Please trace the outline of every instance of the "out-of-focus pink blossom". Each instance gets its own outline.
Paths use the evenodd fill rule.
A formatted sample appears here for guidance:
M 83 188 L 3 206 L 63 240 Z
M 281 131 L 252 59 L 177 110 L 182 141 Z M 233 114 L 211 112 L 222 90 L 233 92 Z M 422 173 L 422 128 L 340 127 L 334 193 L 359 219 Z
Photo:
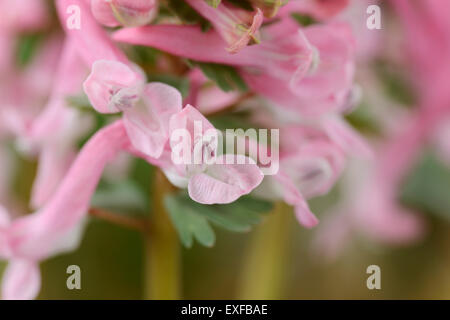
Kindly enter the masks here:
M 311 45 L 314 55 L 311 66 L 306 74 L 302 77 L 298 77 L 295 82 L 291 82 L 289 86 L 269 75 L 262 76 L 255 74 L 247 73 L 243 76 L 255 91 L 265 96 L 280 106 L 309 117 L 329 112 L 339 112 L 347 106 L 353 84 L 354 66 L 354 59 L 353 55 L 354 45 L 351 33 L 347 26 L 342 24 L 312 26 L 304 29 L 304 33 Z M 294 31 L 296 26 L 291 22 L 285 24 L 284 29 Z
M 59 18 L 67 36 L 70 37 L 78 51 L 79 55 L 84 61 L 89 69 L 91 68 L 93 63 L 98 60 L 109 60 L 118 61 L 128 65 L 129 62 L 125 54 L 114 45 L 106 32 L 97 22 L 94 18 L 86 1 L 70 0 L 58 0 L 56 4 Z M 72 28 L 67 28 L 66 20 L 69 16 L 65 10 L 72 5 L 76 6 L 80 9 L 81 21 L 80 29 Z
M 350 0 L 290 0 L 285 6 L 280 9 L 279 15 L 286 15 L 297 12 L 304 14 L 308 14 L 312 16 L 317 19 L 322 20 L 328 19 L 334 16 L 340 12 L 344 9 L 349 5 Z
M 203 16 L 210 21 L 216 30 L 228 44 L 227 50 L 231 53 L 236 53 L 249 44 L 252 39 L 256 41 L 258 37 L 257 33 L 263 21 L 263 12 L 257 8 L 255 13 L 250 12 L 245 10 L 233 7 L 223 3 L 221 3 L 215 8 L 207 4 L 206 1 L 188 0 L 186 1 Z
M 280 169 L 278 174 L 274 176 L 267 176 L 260 187 L 256 191 L 258 195 L 267 196 L 284 199 L 289 204 L 294 206 L 297 218 L 302 225 L 309 228 L 313 227 L 318 224 L 318 220 L 310 210 L 306 201 L 307 199 L 327 193 L 336 182 L 344 168 L 345 162 L 345 155 L 342 149 L 327 137 L 325 133 L 317 129 L 303 126 L 292 126 L 281 129 L 281 138 Z
M 27 136 L 31 144 L 37 148 L 39 153 L 39 165 L 36 179 L 33 186 L 31 204 L 36 208 L 41 207 L 52 195 L 65 175 L 75 154 L 75 149 L 78 138 L 88 130 L 91 123 L 87 116 L 82 116 L 78 110 L 69 107 L 66 100 L 69 95 L 75 95 L 80 91 L 82 79 L 86 73 L 79 65 L 79 58 L 73 44 L 70 40 L 65 43 L 54 79 L 54 84 L 47 105 L 33 121 L 28 131 Z
M 246 47 L 232 56 L 223 49 L 225 43 L 215 31 L 203 32 L 198 27 L 169 25 L 156 25 L 139 28 L 122 29 L 116 32 L 113 37 L 116 41 L 151 46 L 167 51 L 173 54 L 200 61 L 225 64 L 237 66 L 245 73 L 251 73 L 256 76 L 269 75 L 283 85 L 288 86 L 297 84 L 308 71 L 313 58 L 313 49 L 299 28 L 292 33 L 283 34 L 281 29 L 272 27 L 273 32 L 267 40 L 262 39 L 260 44 Z
M 450 118 L 447 118 L 442 120 L 442 121 L 436 129 L 433 139 L 439 156 L 448 164 L 450 164 Z
M 380 0 L 350 0 L 348 7 L 333 18 L 332 21 L 345 21 L 351 26 L 355 40 L 356 50 L 356 57 L 359 63 L 358 68 L 362 68 L 366 67 L 370 59 L 372 59 L 378 55 L 384 47 L 382 44 L 383 26 L 381 30 L 372 30 L 367 27 L 367 8 L 371 5 L 380 5 Z M 390 38 L 395 37 L 395 29 L 392 28 L 389 33 Z
M 0 209 L 0 257 L 10 261 L 2 282 L 2 299 L 32 299 L 37 295 L 40 285 L 40 277 L 38 267 L 39 261 L 55 254 L 71 250 L 78 245 L 83 220 L 88 210 L 91 197 L 94 192 L 106 164 L 115 158 L 118 152 L 128 148 L 129 140 L 122 122 L 119 121 L 99 131 L 84 147 L 73 164 L 58 190 L 42 209 L 33 214 L 17 218 L 12 221 L 5 209 Z
M 2 0 L 0 3 L 0 10 L 3 14 L 0 23 L 0 29 L 6 30 L 4 29 L 12 30 L 16 32 L 33 31 L 42 27 L 48 22 L 49 14 L 47 10 L 47 5 L 46 1 L 40 0 L 31 1 L 27 0 Z
M 97 21 L 106 26 L 111 27 L 115 27 L 121 25 L 130 27 L 135 26 L 141 26 L 149 23 L 157 15 L 158 3 L 156 0 L 91 0 L 91 9 L 93 14 Z

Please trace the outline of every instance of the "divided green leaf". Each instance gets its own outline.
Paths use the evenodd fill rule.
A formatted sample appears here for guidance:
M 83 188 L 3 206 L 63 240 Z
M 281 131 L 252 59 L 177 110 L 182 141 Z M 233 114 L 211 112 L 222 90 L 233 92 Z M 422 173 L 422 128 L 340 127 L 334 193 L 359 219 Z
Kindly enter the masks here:
M 446 219 L 450 221 L 450 169 L 434 155 L 430 154 L 426 154 L 415 169 L 414 167 L 411 174 L 406 180 L 401 198 L 406 204 L 419 209 Z
M 260 223 L 262 219 L 263 214 L 269 212 L 272 208 L 272 204 L 269 202 L 253 198 L 249 196 L 242 197 L 234 203 L 223 205 L 205 205 L 197 203 L 190 199 L 188 195 L 182 193 L 175 195 L 167 196 L 165 200 L 165 204 L 174 225 L 184 246 L 191 247 L 195 238 L 202 245 L 210 247 L 214 245 L 215 240 L 215 236 L 210 223 L 227 230 L 234 232 L 246 232 L 251 230 L 251 227 Z
M 248 90 L 247 86 L 245 82 L 234 67 L 225 65 L 210 63 L 191 62 L 192 64 L 199 67 L 205 75 L 207 77 L 211 80 L 215 82 L 222 90 L 226 92 L 235 90 L 246 91 Z

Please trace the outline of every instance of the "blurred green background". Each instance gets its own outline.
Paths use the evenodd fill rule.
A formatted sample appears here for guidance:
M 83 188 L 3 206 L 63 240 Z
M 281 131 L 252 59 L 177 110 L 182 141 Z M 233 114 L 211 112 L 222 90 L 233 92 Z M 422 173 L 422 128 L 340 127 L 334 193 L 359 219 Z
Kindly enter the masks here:
M 270 264 L 275 268 L 274 274 L 256 279 L 255 288 L 274 281 L 279 282 L 280 288 L 272 297 L 285 299 L 450 299 L 450 227 L 446 205 L 447 197 L 432 198 L 429 194 L 436 194 L 428 182 L 445 194 L 448 190 L 448 169 L 442 167 L 432 156 L 425 156 L 418 165 L 405 188 L 405 201 L 415 202 L 415 206 L 421 208 L 428 221 L 428 232 L 424 240 L 410 246 L 398 248 L 374 244 L 363 238 L 355 237 L 337 260 L 332 262 L 326 261 L 313 253 L 311 245 L 315 230 L 307 230 L 299 226 L 293 214 L 286 211 L 277 226 L 279 238 L 272 240 L 269 233 L 265 241 L 271 246 L 261 259 L 261 263 L 253 266 L 255 274 Z M 142 299 L 144 292 L 144 250 L 143 239 L 139 233 L 90 217 L 89 222 L 80 247 L 74 252 L 55 257 L 42 263 L 42 289 L 38 299 Z M 267 214 L 262 223 L 247 233 L 233 233 L 215 228 L 217 239 L 214 247 L 206 248 L 197 243 L 190 249 L 182 249 L 183 299 L 231 299 L 242 297 L 243 273 L 253 239 L 258 233 L 265 232 L 268 224 L 274 222 L 274 214 Z M 74 264 L 80 266 L 82 290 L 68 290 L 66 286 L 66 267 Z M 366 286 L 366 268 L 373 264 L 381 266 L 381 290 L 368 290 Z M 319 218 L 323 218 L 320 212 L 335 201 L 337 193 L 335 189 L 330 195 L 312 200 L 312 208 L 319 212 Z M 137 173 L 141 172 L 140 180 L 144 183 L 151 184 L 151 168 L 139 163 Z M 25 162 L 21 174 L 32 175 L 34 164 Z M 26 185 L 16 189 L 26 193 Z M 25 179 L 18 179 L 25 185 Z M 274 259 L 273 251 L 277 252 Z

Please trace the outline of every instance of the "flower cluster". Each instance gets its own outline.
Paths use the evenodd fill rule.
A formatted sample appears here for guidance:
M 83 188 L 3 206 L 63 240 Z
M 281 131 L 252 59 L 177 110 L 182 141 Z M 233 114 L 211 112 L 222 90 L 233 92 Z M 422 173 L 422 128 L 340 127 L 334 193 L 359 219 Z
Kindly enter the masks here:
M 347 14 L 363 2 L 343 0 L 240 1 L 185 0 L 181 1 L 133 0 L 54 0 L 60 27 L 53 21 L 46 1 L 0 0 L 2 19 L 0 23 L 0 94 L 2 98 L 0 115 L 0 258 L 10 261 L 2 281 L 2 297 L 8 299 L 31 299 L 37 296 L 40 286 L 39 262 L 53 255 L 71 250 L 79 243 L 92 198 L 108 164 L 115 163 L 120 154 L 142 159 L 162 172 L 174 187 L 186 190 L 192 200 L 203 205 L 231 203 L 248 194 L 271 202 L 282 201 L 293 207 L 299 224 L 310 229 L 320 222 L 308 205 L 307 199 L 328 194 L 345 170 L 350 158 L 363 163 L 369 176 L 354 178 L 345 189 L 348 197 L 338 214 L 330 214 L 316 240 L 321 249 L 331 249 L 355 226 L 385 240 L 401 241 L 414 238 L 421 232 L 422 223 L 398 206 L 396 199 L 400 181 L 427 138 L 436 135 L 443 150 L 449 154 L 448 129 L 435 134 L 436 127 L 448 125 L 450 98 L 445 82 L 450 66 L 447 60 L 450 43 L 447 1 L 431 0 L 425 14 L 405 0 L 393 1 L 410 40 L 408 50 L 414 63 L 421 106 L 405 117 L 399 114 L 402 130 L 387 130 L 389 138 L 377 138 L 371 146 L 346 120 L 359 102 L 361 88 L 354 83 L 356 74 L 367 77 L 359 68 L 368 57 L 364 47 L 379 42 L 378 38 L 365 34 L 357 20 Z M 279 141 L 271 141 L 279 151 L 276 174 L 265 175 L 261 163 L 244 150 L 221 154 L 215 141 L 206 141 L 202 135 L 209 130 L 218 131 L 226 129 L 214 123 L 224 115 L 235 115 L 243 111 L 248 127 L 279 129 Z M 31 192 L 30 205 L 34 212 L 26 215 L 11 193 L 9 172 L 14 171 L 10 144 L 23 157 L 37 160 L 38 165 Z M 212 152 L 218 160 L 226 157 L 235 160 L 212 163 L 175 163 L 172 158 L 176 148 L 173 135 L 181 129 L 187 131 L 191 140 L 182 157 Z M 248 149 L 269 147 L 247 137 L 241 137 Z M 189 82 L 189 88 L 184 91 L 166 76 Z M 196 123 L 201 123 L 201 132 L 196 131 Z M 36 46 L 36 52 L 26 48 Z

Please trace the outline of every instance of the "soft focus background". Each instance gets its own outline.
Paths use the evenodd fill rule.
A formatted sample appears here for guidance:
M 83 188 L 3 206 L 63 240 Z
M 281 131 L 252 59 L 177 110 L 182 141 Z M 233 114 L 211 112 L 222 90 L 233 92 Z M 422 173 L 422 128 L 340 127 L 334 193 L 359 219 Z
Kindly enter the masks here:
M 215 228 L 217 239 L 214 247 L 208 249 L 195 243 L 192 249 L 182 249 L 183 299 L 198 299 L 272 298 L 277 299 L 450 299 L 450 161 L 446 161 L 436 146 L 430 143 L 424 146 L 404 181 L 398 195 L 399 203 L 416 210 L 422 218 L 426 230 L 423 236 L 413 241 L 396 245 L 371 239 L 358 232 L 353 232 L 339 251 L 331 256 L 324 255 L 317 245 L 319 227 L 309 231 L 298 224 L 293 214 L 286 212 L 276 217 L 267 213 L 263 222 L 248 233 L 232 233 Z M 143 295 L 144 273 L 143 240 L 140 234 L 91 217 L 80 247 L 74 252 L 52 258 L 42 263 L 42 289 L 38 299 L 140 299 Z M 382 8 L 382 29 L 370 31 L 365 27 L 366 9 L 355 0 L 341 18 L 350 19 L 355 25 L 357 39 L 364 47 L 357 62 L 356 82 L 363 93 L 356 109 L 347 115 L 347 119 L 370 140 L 384 135 L 377 120 L 381 117 L 389 118 L 413 111 L 417 101 L 415 83 L 401 43 L 405 40 L 398 17 L 387 2 L 378 3 Z M 148 210 L 154 172 L 150 165 L 140 160 L 131 160 L 132 164 L 132 177 L 126 180 L 102 181 L 93 201 L 93 205 L 107 207 L 114 211 L 145 216 Z M 12 195 L 18 204 L 26 209 L 37 165 L 36 160 L 24 157 L 11 142 L 9 146 L 10 160 L 16 168 L 11 177 Z M 309 201 L 313 210 L 322 221 L 332 214 L 345 194 L 346 184 L 342 179 L 329 194 Z M 19 61 L 27 61 L 35 56 L 42 33 L 28 32 L 17 34 Z M 70 291 L 66 286 L 66 267 L 73 264 L 79 265 L 82 273 L 82 289 Z M 366 286 L 366 267 L 377 264 L 381 269 L 381 290 L 368 290 Z M 352 176 L 364 176 L 366 168 L 356 166 Z M 59 30 L 58 21 L 53 18 L 46 30 Z M 263 243 L 268 250 L 259 251 L 255 248 L 255 242 Z M 0 261 L 0 271 L 7 263 Z M 450 87 L 450 74 L 447 80 Z

